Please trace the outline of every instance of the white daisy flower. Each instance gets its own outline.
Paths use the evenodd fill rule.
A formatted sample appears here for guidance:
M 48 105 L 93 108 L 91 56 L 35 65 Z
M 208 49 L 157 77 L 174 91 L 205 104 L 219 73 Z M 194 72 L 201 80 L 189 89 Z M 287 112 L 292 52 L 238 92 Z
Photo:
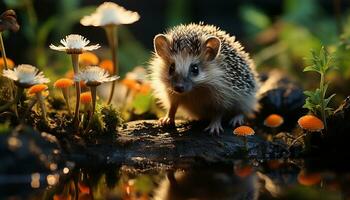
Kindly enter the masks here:
M 39 84 L 46 83 L 50 82 L 50 80 L 44 76 L 43 72 L 41 72 L 35 67 L 31 65 L 27 64 L 22 64 L 12 70 L 11 69 L 5 70 L 3 70 L 3 76 L 4 76 L 15 81 L 15 83 L 21 87 L 27 88 L 33 85 Z
M 85 82 L 87 86 L 97 86 L 103 83 L 117 80 L 120 77 L 116 76 L 110 76 L 110 74 L 105 70 L 97 66 L 88 66 L 90 67 L 86 67 L 85 70 L 81 71 L 74 77 L 75 81 L 83 81 Z
M 64 51 L 68 53 L 69 54 L 80 54 L 84 51 L 91 51 L 100 48 L 100 46 L 99 44 L 93 45 L 87 45 L 91 42 L 82 36 L 77 34 L 71 34 L 67 36 L 66 37 L 66 38 L 60 41 L 62 45 L 56 46 L 52 44 L 50 46 L 51 49 L 59 51 Z
M 139 20 L 140 16 L 137 12 L 130 11 L 119 5 L 112 2 L 105 2 L 99 6 L 96 10 L 95 12 L 88 16 L 83 17 L 80 22 L 82 25 L 87 26 L 105 26 L 112 25 L 129 24 L 133 23 Z

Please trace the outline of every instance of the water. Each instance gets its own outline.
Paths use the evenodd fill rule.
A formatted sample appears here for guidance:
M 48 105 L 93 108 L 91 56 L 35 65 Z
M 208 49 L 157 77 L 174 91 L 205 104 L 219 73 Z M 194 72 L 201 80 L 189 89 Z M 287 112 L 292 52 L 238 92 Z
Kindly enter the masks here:
M 150 169 L 146 171 L 136 170 L 126 166 L 119 167 L 113 166 L 106 168 L 92 169 L 75 166 L 70 163 L 68 166 L 59 166 L 48 174 L 36 172 L 28 175 L 0 175 L 1 199 L 52 199 L 56 200 L 69 199 L 111 199 L 138 200 L 157 199 L 155 200 L 172 199 L 178 200 L 185 199 L 291 199 L 350 199 L 350 174 L 346 172 L 345 168 L 336 168 L 323 167 L 320 161 L 298 160 L 275 160 L 263 162 L 252 160 L 254 161 L 236 161 L 231 164 L 218 164 L 206 166 L 198 166 L 190 169 L 156 170 Z

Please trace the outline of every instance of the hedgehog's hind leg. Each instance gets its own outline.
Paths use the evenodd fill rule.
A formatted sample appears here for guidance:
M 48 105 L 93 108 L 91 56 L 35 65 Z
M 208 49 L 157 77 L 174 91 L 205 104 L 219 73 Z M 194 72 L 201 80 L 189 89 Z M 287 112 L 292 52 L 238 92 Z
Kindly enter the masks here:
M 243 124 L 244 122 L 244 118 L 245 118 L 243 114 L 239 114 L 235 116 L 229 121 L 229 125 L 233 127 L 235 127 Z
M 213 135 L 217 135 L 217 136 L 224 131 L 224 130 L 221 123 L 222 117 L 222 115 L 218 115 L 220 116 L 216 116 L 213 118 L 212 119 L 208 127 L 204 129 L 206 130 L 204 131 L 208 131 L 209 133 L 209 134 Z

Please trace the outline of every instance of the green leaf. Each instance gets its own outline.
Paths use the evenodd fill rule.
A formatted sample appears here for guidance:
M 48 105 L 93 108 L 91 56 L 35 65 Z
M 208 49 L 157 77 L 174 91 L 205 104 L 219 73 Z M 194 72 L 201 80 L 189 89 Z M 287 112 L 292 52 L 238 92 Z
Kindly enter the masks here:
M 326 108 L 332 98 L 337 94 L 333 94 L 324 100 L 325 104 Z
M 312 66 L 308 66 L 304 68 L 303 72 L 308 72 L 312 71 L 316 72 L 320 72 L 318 68 L 317 69 L 316 65 L 310 65 Z

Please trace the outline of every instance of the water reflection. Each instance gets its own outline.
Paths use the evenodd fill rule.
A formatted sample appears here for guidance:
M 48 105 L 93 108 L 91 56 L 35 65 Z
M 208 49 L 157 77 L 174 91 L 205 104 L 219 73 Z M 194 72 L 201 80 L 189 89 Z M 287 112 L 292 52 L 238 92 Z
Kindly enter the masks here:
M 135 200 L 144 200 L 153 199 L 157 200 L 208 199 L 258 199 L 349 199 L 349 184 L 350 176 L 346 173 L 336 173 L 329 170 L 315 171 L 303 167 L 305 162 L 301 161 L 288 161 L 275 160 L 266 162 L 252 161 L 238 161 L 232 164 L 224 164 L 196 167 L 189 169 L 179 169 L 168 171 L 149 171 L 141 173 L 137 170 L 126 167 L 111 167 L 103 169 L 70 168 L 66 167 L 62 168 L 50 174 L 46 174 L 33 173 L 30 177 L 30 185 L 33 189 L 35 198 L 22 198 L 25 199 L 52 199 L 56 200 L 79 199 L 112 199 Z M 5 199 L 6 196 L 1 195 L 1 199 Z M 56 173 L 60 170 L 60 174 Z

